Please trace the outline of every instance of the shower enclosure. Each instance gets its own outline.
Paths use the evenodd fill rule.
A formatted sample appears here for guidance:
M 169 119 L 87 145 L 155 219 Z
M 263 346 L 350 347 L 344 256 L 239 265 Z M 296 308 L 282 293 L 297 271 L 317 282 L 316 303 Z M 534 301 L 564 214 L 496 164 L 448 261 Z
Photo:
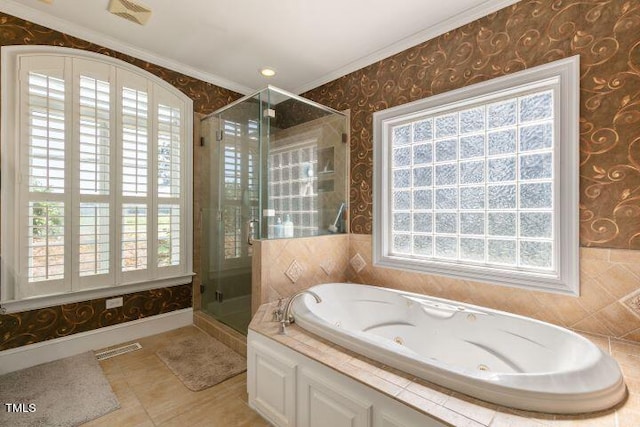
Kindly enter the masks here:
M 348 169 L 347 118 L 345 114 L 270 86 L 265 89 L 241 99 L 204 118 L 201 123 L 204 147 L 202 160 L 207 170 L 195 179 L 200 181 L 202 205 L 201 213 L 202 235 L 200 276 L 203 283 L 201 305 L 202 311 L 246 335 L 251 315 L 251 261 L 253 240 L 304 237 L 346 232 L 347 173 Z

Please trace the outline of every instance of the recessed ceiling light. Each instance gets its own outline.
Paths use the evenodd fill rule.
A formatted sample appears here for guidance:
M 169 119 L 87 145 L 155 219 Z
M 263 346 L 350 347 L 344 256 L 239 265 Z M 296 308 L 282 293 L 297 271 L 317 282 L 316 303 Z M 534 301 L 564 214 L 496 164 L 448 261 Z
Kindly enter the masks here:
M 274 69 L 267 67 L 260 69 L 260 74 L 266 77 L 273 77 L 276 73 L 276 71 Z

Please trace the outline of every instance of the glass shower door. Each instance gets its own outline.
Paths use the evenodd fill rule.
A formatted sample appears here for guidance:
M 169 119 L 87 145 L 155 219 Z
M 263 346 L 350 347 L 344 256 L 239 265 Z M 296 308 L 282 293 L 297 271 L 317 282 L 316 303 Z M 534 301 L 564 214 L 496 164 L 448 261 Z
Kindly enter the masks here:
M 252 240 L 259 238 L 260 229 L 260 195 L 259 176 L 260 170 L 259 103 L 243 103 L 222 112 L 218 117 L 218 171 L 216 229 L 216 251 L 218 255 L 213 261 L 215 267 L 215 299 L 211 304 L 211 313 L 217 319 L 246 335 L 251 315 L 251 288 Z
M 201 270 L 197 272 L 201 282 L 201 308 L 206 313 L 246 335 L 250 320 L 252 296 L 252 240 L 314 236 L 346 232 L 345 208 L 348 195 L 348 166 L 347 121 L 343 114 L 272 87 L 236 101 L 204 118 L 201 123 L 205 141 L 201 144 L 199 161 L 202 166 L 199 191 L 194 197 L 201 202 L 201 225 L 203 240 L 200 246 Z

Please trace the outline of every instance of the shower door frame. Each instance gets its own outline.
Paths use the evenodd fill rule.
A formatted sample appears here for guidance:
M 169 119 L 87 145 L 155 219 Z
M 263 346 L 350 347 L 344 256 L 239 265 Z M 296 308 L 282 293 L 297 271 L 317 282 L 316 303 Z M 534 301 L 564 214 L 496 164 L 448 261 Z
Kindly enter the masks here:
M 271 99 L 263 97 L 263 93 L 270 94 L 274 92 L 326 112 L 349 118 L 347 114 L 269 85 L 265 88 L 243 97 L 203 117 L 201 121 L 213 118 L 217 120 L 217 131 L 214 152 L 218 154 L 218 159 L 213 161 L 219 167 L 216 176 L 212 181 L 212 200 L 216 200 L 215 218 L 208 223 L 216 228 L 215 248 L 209 246 L 207 265 L 209 269 L 208 274 L 213 273 L 211 277 L 215 277 L 215 291 L 222 291 L 223 281 L 222 273 L 226 269 L 244 267 L 248 266 L 252 278 L 253 272 L 251 267 L 253 255 L 250 246 L 247 246 L 248 234 L 247 222 L 252 219 L 256 220 L 258 225 L 254 230 L 254 239 L 268 238 L 268 230 L 263 211 L 268 208 L 268 169 L 267 164 L 269 160 L 271 120 L 267 110 L 272 108 Z M 225 202 L 224 195 L 225 138 L 224 129 L 224 113 L 253 98 L 257 100 L 259 105 L 256 119 L 257 125 L 257 151 L 257 163 L 253 172 L 258 179 L 257 186 L 257 205 L 253 206 L 255 214 L 254 218 L 250 215 L 251 207 L 248 216 L 243 217 L 242 193 L 239 202 L 241 210 L 240 219 L 239 242 L 245 249 L 241 249 L 241 256 L 234 259 L 227 259 L 225 254 L 224 211 Z M 218 315 L 206 310 L 207 314 L 227 325 Z M 251 300 L 252 289 L 250 289 L 249 300 Z M 213 285 L 208 288 L 202 288 L 213 290 Z M 245 176 L 241 181 L 248 181 Z M 215 264 L 215 271 L 210 270 Z M 226 300 L 224 294 L 221 301 Z M 244 143 L 244 137 L 239 143 Z M 245 330 L 239 332 L 246 334 Z M 229 326 L 237 330 L 233 325 Z

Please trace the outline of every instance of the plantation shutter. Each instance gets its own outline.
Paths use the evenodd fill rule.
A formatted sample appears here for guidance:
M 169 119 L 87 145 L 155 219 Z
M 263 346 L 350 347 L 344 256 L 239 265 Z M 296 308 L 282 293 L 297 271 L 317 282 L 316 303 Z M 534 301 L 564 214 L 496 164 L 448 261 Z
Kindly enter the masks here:
M 36 47 L 51 54 L 33 53 L 37 48 L 18 46 L 4 49 L 2 53 L 28 51 L 8 56 L 7 75 L 3 80 L 18 83 L 3 86 L 6 110 L 2 142 L 3 151 L 2 238 L 3 267 L 0 296 L 3 306 L 38 307 L 46 305 L 20 301 L 34 297 L 56 297 L 58 301 L 72 301 L 68 296 L 77 291 L 90 291 L 94 296 L 101 289 L 120 285 L 142 290 L 191 282 L 191 130 L 192 124 L 191 101 L 176 89 L 154 77 L 118 61 L 97 54 L 62 48 Z
M 151 153 L 150 149 L 151 127 L 149 114 L 150 106 L 150 84 L 146 79 L 124 70 L 118 70 L 118 105 L 120 124 L 120 148 L 119 152 L 121 185 L 120 192 L 120 223 L 119 227 L 120 237 L 120 273 L 123 282 L 136 282 L 148 277 L 150 251 L 151 217 L 150 209 L 152 205 L 151 189 L 149 187 Z
M 156 240 L 156 267 L 164 272 L 175 270 L 184 263 L 185 258 L 182 213 L 185 209 L 183 193 L 184 171 L 182 165 L 185 157 L 184 124 L 183 110 L 180 106 L 181 102 L 176 96 L 163 89 L 159 88 L 155 91 L 155 102 L 154 109 L 156 116 L 155 148 L 157 161 L 155 171 L 158 202 L 158 206 L 156 222 L 157 226 L 155 234 Z
M 20 170 L 20 211 L 27 214 L 20 215 L 19 230 L 22 235 L 19 262 L 23 273 L 18 294 L 22 298 L 35 295 L 68 291 L 71 287 L 67 277 L 69 256 L 70 236 L 67 232 L 70 222 L 66 214 L 70 206 L 70 195 L 68 191 L 69 151 L 67 146 L 69 102 L 66 92 L 69 85 L 67 75 L 71 64 L 63 58 L 53 57 L 24 58 L 20 65 L 20 88 L 19 93 L 23 125 L 20 134 L 23 143 Z
M 114 202 L 112 181 L 114 176 L 112 154 L 115 150 L 114 101 L 112 67 L 106 64 L 76 59 L 74 63 L 74 140 L 77 144 L 75 152 L 75 187 L 77 192 L 74 202 L 74 242 L 72 247 L 75 253 L 74 274 L 74 289 L 80 289 L 114 284 L 113 245 L 112 233 L 114 226 L 114 215 L 110 214 Z

